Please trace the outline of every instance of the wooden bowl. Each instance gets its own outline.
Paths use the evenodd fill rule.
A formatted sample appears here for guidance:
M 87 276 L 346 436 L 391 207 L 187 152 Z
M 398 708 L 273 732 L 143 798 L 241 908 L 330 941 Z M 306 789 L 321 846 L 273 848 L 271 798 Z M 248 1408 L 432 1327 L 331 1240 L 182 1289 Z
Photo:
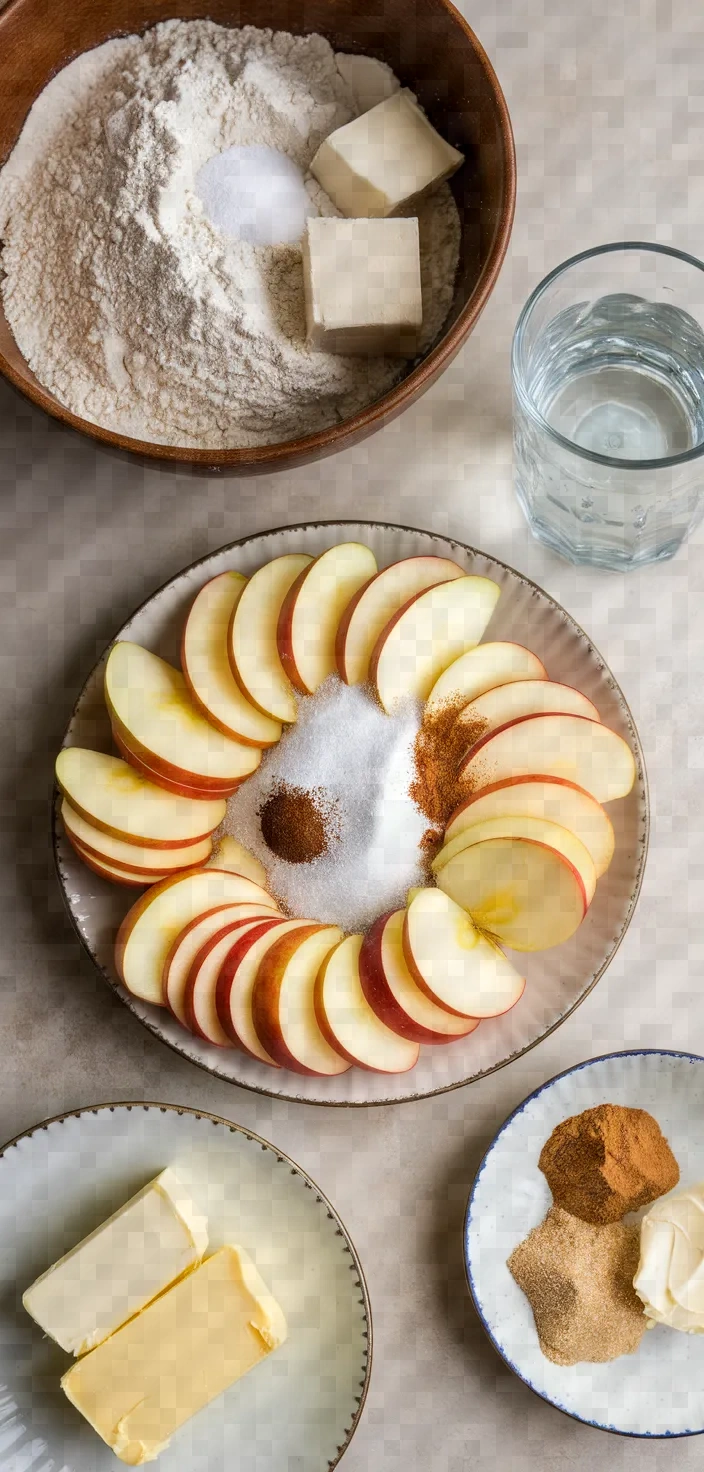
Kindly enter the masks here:
M 5 160 L 13 148 L 30 107 L 53 75 L 79 54 L 117 35 L 138 33 L 167 18 L 208 19 L 229 26 L 253 25 L 299 33 L 320 32 L 336 49 L 378 56 L 389 64 L 404 84 L 412 88 L 440 133 L 464 152 L 467 162 L 451 182 L 463 223 L 460 262 L 453 309 L 439 341 L 398 385 L 356 415 L 321 432 L 259 448 L 203 450 L 144 442 L 100 427 L 70 412 L 38 382 L 16 345 L 0 305 L 0 370 L 20 391 L 58 420 L 112 447 L 154 460 L 233 474 L 259 474 L 310 462 L 359 442 L 412 404 L 438 377 L 455 356 L 475 324 L 495 284 L 508 245 L 515 203 L 515 152 L 507 107 L 493 68 L 473 32 L 449 0 L 103 0 L 76 0 L 52 5 L 49 0 L 12 0 L 0 14 L 0 160 Z

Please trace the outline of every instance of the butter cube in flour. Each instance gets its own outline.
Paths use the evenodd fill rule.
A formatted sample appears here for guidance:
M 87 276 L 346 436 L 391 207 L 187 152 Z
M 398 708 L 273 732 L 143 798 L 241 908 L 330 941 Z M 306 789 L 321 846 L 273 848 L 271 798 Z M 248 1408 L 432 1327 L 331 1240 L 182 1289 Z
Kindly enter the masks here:
M 94 1348 L 177 1279 L 192 1270 L 201 1260 L 208 1244 L 206 1219 L 197 1214 L 186 1190 L 172 1170 L 168 1168 L 38 1278 L 23 1294 L 23 1306 L 40 1327 L 67 1352 L 79 1356 Z
M 401 89 L 351 122 L 334 131 L 320 146 L 311 164 L 312 172 L 339 210 L 349 217 L 383 217 L 393 214 L 430 193 L 461 166 L 464 156 L 440 136 L 407 90 Z
M 303 242 L 304 285 L 309 343 L 322 351 L 353 354 L 382 353 L 412 356 L 417 351 L 422 323 L 422 303 L 418 223 L 416 218 L 380 219 L 346 219 L 328 218 L 309 218 Z

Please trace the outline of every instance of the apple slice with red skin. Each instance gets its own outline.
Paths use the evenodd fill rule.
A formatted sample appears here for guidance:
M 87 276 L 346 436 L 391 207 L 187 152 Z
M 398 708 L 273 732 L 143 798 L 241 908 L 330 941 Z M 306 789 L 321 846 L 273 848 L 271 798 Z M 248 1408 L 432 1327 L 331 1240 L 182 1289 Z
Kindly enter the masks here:
M 236 606 L 247 584 L 247 578 L 235 571 L 227 571 L 210 580 L 198 593 L 188 614 L 182 636 L 181 662 L 185 680 L 194 703 L 211 723 L 226 736 L 246 744 L 268 749 L 279 740 L 282 732 L 281 724 L 259 710 L 243 694 L 233 675 L 228 654 L 229 630 Z
M 406 911 L 400 910 L 378 917 L 364 937 L 359 964 L 361 985 L 368 1003 L 383 1023 L 401 1036 L 419 1044 L 447 1044 L 472 1033 L 478 1025 L 478 1020 L 459 1017 L 434 1003 L 418 985 L 406 962 L 403 947 L 403 933 Z
M 500 594 L 498 585 L 487 578 L 465 575 L 424 591 L 411 598 L 390 620 L 379 636 L 370 661 L 369 677 L 384 710 L 389 714 L 406 699 L 425 700 L 443 670 L 461 654 L 479 642 L 492 615 Z
M 523 681 L 516 681 L 497 686 L 486 692 L 464 708 L 458 715 L 458 721 L 474 724 L 480 721 L 485 723 L 487 733 L 511 721 L 529 715 L 544 713 L 570 713 L 584 716 L 598 722 L 600 718 L 597 708 L 582 692 L 571 686 L 547 680 L 531 679 Z
M 199 865 L 207 861 L 212 853 L 212 840 L 209 835 L 199 843 L 161 851 L 116 839 L 87 823 L 63 800 L 61 807 L 61 817 L 68 835 L 79 843 L 83 849 L 100 862 L 143 873 L 165 877 L 168 873 Z
M 216 1008 L 221 1025 L 234 1044 L 257 1061 L 276 1067 L 280 1066 L 263 1045 L 255 1027 L 252 1009 L 253 993 L 260 963 L 277 940 L 295 930 L 308 925 L 306 921 L 294 919 L 288 920 L 280 916 L 272 920 L 261 920 L 244 936 L 235 942 L 221 966 L 216 989 Z
M 587 791 L 562 778 L 527 775 L 492 784 L 466 799 L 451 815 L 445 830 L 445 844 L 449 843 L 462 831 L 487 818 L 514 816 L 544 817 L 571 831 L 579 838 L 590 853 L 598 879 L 607 870 L 613 856 L 615 843 L 613 826 L 603 807 Z
M 93 855 L 71 836 L 67 831 L 69 843 L 86 867 L 101 878 L 118 885 L 126 887 L 143 889 L 168 876 L 164 875 L 150 875 L 143 872 L 133 871 L 116 866 Z
M 568 829 L 542 817 L 506 815 L 501 817 L 486 818 L 465 829 L 442 848 L 433 861 L 432 868 L 438 882 L 443 869 L 463 850 L 477 843 L 498 839 L 524 839 L 556 849 L 576 870 L 581 880 L 587 905 L 592 901 L 596 886 L 596 870 L 588 850 L 578 837 Z
M 129 764 L 141 778 L 158 787 L 166 793 L 191 801 L 221 801 L 225 802 L 240 787 L 240 783 L 227 785 L 215 791 L 211 789 L 207 792 L 182 782 L 174 780 L 153 768 L 133 750 L 124 732 L 113 721 L 112 726 L 113 740 L 125 763 Z
M 277 645 L 282 665 L 292 685 L 303 694 L 313 694 L 328 676 L 336 671 L 336 639 L 341 619 L 352 598 L 377 572 L 376 559 L 370 549 L 359 542 L 340 543 L 325 551 L 303 570 L 287 594 L 281 608 L 277 631 Z
M 233 612 L 228 635 L 228 654 L 233 674 L 245 697 L 264 714 L 280 722 L 292 724 L 297 718 L 297 700 L 282 664 L 277 643 L 277 630 L 282 606 L 290 588 L 313 560 L 308 554 L 288 554 L 269 561 L 250 578 Z
M 264 866 L 259 859 L 238 840 L 226 833 L 219 840 L 214 854 L 208 862 L 212 867 L 229 870 L 247 877 L 266 889 L 268 882 L 267 874 Z
M 488 641 L 479 644 L 458 658 L 442 672 L 428 697 L 425 711 L 430 712 L 449 703 L 472 702 L 491 688 L 515 681 L 547 679 L 547 673 L 540 659 L 531 651 L 519 644 L 500 641 Z
M 389 621 L 411 598 L 433 586 L 461 577 L 465 573 L 458 563 L 433 555 L 406 558 L 388 566 L 369 579 L 352 598 L 340 619 L 335 640 L 335 658 L 340 678 L 349 685 L 364 683 L 368 678 L 370 661 L 377 640 Z
M 225 815 L 225 801 L 220 798 L 204 800 L 201 794 L 193 801 L 167 795 L 162 786 L 147 780 L 129 763 L 114 756 L 77 747 L 65 747 L 57 757 L 55 773 L 58 787 L 73 810 L 86 822 L 116 839 L 160 850 L 198 844 L 218 827 Z
M 562 777 L 585 789 L 600 803 L 626 796 L 631 791 L 636 775 L 635 761 L 629 746 L 619 735 L 603 724 L 578 715 L 548 713 L 523 717 L 482 736 L 471 748 L 459 766 L 459 780 L 466 783 L 475 792 L 498 781 L 527 774 Z
M 249 921 L 277 915 L 274 910 L 268 911 L 259 903 L 249 903 L 236 902 L 232 904 L 223 904 L 196 916 L 177 934 L 165 959 L 162 977 L 163 1001 L 176 1019 L 184 1028 L 188 1027 L 185 1003 L 186 993 L 191 967 L 205 943 L 231 922 L 238 922 L 245 926 Z
M 323 963 L 316 979 L 314 997 L 316 1017 L 321 1031 L 331 1047 L 351 1064 L 368 1071 L 386 1074 L 404 1074 L 416 1065 L 419 1054 L 419 1044 L 411 1041 L 389 1028 L 378 1016 L 368 1003 L 360 981 L 359 958 L 364 936 L 350 935 L 331 951 Z
M 539 951 L 561 944 L 574 934 L 586 914 L 588 903 L 583 881 L 576 867 L 555 847 L 525 838 L 494 838 L 462 848 L 437 874 L 437 886 L 470 914 L 478 927 L 512 949 L 518 951 Z
M 276 922 L 276 916 L 260 914 L 249 919 L 230 920 L 202 945 L 192 962 L 187 979 L 184 997 L 184 1005 L 187 1027 L 196 1036 L 217 1046 L 232 1048 L 234 1043 L 219 1021 L 216 1003 L 216 990 L 221 967 L 236 941 L 253 929 L 259 929 L 267 920 Z
M 168 780 L 202 790 L 205 794 L 224 795 L 224 787 L 232 788 L 255 771 L 261 760 L 261 749 L 226 737 L 208 721 L 193 704 L 185 680 L 180 672 L 153 653 L 130 641 L 118 641 L 111 650 L 105 669 L 105 698 L 113 729 L 136 757 Z
M 189 870 L 155 884 L 135 902 L 123 920 L 116 939 L 115 958 L 118 976 L 129 992 L 154 1005 L 164 1005 L 163 992 L 164 964 L 175 938 L 195 917 L 226 903 L 254 903 L 266 908 L 274 903 L 271 896 L 253 881 L 231 872 L 204 867 Z
M 458 1015 L 484 1019 L 502 1015 L 513 1007 L 523 994 L 525 981 L 498 947 L 477 929 L 470 915 L 441 890 L 428 888 L 416 895 L 407 910 L 404 923 L 403 944 L 406 961 L 419 987 L 438 1006 L 444 1007 Z
M 349 1061 L 332 1048 L 320 1030 L 315 1011 L 314 994 L 317 975 L 328 954 L 343 938 L 339 927 L 311 923 L 299 927 L 276 940 L 259 963 L 252 999 L 252 1013 L 255 1030 L 268 1053 L 282 1066 L 301 1074 L 315 1076 L 333 1076 L 348 1070 Z

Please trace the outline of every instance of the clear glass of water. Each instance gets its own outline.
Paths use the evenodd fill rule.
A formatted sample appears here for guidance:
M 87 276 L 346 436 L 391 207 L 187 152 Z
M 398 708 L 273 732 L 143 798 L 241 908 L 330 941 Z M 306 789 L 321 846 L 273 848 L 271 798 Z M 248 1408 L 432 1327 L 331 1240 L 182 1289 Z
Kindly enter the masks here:
M 514 448 L 517 495 L 534 536 L 572 562 L 625 570 L 671 557 L 704 514 L 704 264 L 695 258 L 663 246 L 628 241 L 580 253 L 554 270 L 533 292 L 519 318 L 513 342 Z

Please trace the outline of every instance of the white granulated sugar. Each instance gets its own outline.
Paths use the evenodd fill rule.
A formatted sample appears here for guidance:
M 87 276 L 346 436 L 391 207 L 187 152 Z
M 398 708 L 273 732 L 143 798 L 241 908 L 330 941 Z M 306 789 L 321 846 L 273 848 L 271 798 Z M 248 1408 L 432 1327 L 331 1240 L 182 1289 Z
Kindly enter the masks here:
M 282 152 L 302 171 L 312 212 L 338 213 L 308 171 L 322 139 L 398 84 L 388 68 L 336 55 L 326 40 L 316 35 L 301 37 L 252 28 L 228 29 L 206 21 L 166 21 L 140 37 L 113 40 L 75 60 L 52 80 L 37 100 L 0 178 L 1 287 L 5 311 L 16 341 L 39 380 L 70 410 L 107 428 L 154 442 L 204 448 L 264 445 L 334 425 L 377 398 L 408 370 L 398 359 L 343 357 L 311 350 L 306 343 L 300 244 L 256 245 L 226 236 L 210 222 L 195 187 L 196 175 L 215 155 L 235 146 L 262 146 Z M 437 336 L 450 310 L 459 251 L 459 216 L 445 185 L 419 210 L 424 304 L 424 350 Z
M 261 146 L 238 146 L 214 155 L 199 171 L 194 182 L 209 221 L 226 236 L 256 245 L 268 245 L 299 241 L 303 233 L 307 216 L 313 212 L 302 172 L 293 161 L 279 151 Z
M 423 881 L 419 843 L 429 824 L 407 794 L 413 775 L 413 744 L 421 719 L 420 708 L 412 704 L 389 718 L 363 688 L 347 686 L 333 676 L 313 696 L 300 699 L 298 721 L 265 757 L 260 767 L 229 801 L 224 828 L 257 855 L 266 867 L 269 886 L 286 910 L 300 917 L 338 924 L 350 933 L 366 929 L 379 914 L 404 905 L 408 888 Z M 307 790 L 322 789 L 325 797 L 335 803 L 339 835 L 333 838 L 326 853 L 308 863 L 293 864 L 273 855 L 262 837 L 258 814 L 271 792 L 282 784 Z

